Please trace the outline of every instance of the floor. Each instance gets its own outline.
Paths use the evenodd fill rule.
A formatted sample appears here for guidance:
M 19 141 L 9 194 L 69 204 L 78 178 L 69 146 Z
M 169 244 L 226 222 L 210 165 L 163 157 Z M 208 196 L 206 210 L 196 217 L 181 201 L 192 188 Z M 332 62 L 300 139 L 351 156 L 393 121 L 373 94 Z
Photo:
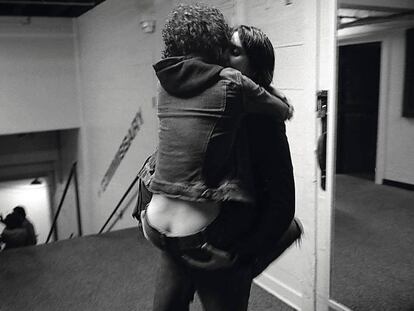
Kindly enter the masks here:
M 138 229 L 134 228 L 102 234 L 71 239 L 34 247 L 28 247 L 0 252 L 0 311 L 107 311 L 147 311 L 151 310 L 158 252 L 138 233 Z M 294 310 L 258 286 L 253 284 L 250 298 L 249 309 L 253 311 L 292 311 Z M 192 311 L 203 310 L 197 298 L 191 308 Z
M 372 181 L 365 178 L 346 175 L 338 175 L 336 180 L 337 184 L 333 252 L 333 258 L 331 282 L 331 297 L 336 301 L 355 311 L 380 311 L 414 311 L 414 191 L 406 190 L 389 186 L 377 185 Z
M 136 229 L 126 229 L 105 234 L 73 239 L 40 246 L 8 251 L 0 253 L 0 311 L 75 310 L 128 310 L 151 311 L 154 277 L 154 262 L 158 256 L 152 247 L 138 234 Z M 337 178 L 337 198 L 336 202 L 331 294 L 333 299 L 355 311 L 414 311 L 414 192 L 389 186 L 375 185 L 372 181 L 359 177 L 342 175 Z M 249 310 L 260 311 L 291 311 L 294 310 L 257 286 L 253 284 Z M 200 311 L 201 307 L 197 299 L 191 310 Z

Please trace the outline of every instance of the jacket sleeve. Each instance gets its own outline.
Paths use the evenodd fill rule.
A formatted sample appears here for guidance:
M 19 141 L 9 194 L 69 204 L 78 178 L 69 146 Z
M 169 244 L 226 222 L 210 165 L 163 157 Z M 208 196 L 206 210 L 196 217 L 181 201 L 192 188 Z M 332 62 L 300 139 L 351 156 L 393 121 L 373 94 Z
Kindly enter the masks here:
M 270 93 L 247 77 L 241 74 L 241 82 L 244 108 L 247 113 L 252 113 L 269 115 L 274 117 L 281 121 L 287 120 L 289 116 L 289 104 L 285 98 L 279 97 L 274 94 Z
M 254 119 L 254 124 L 251 117 L 248 121 L 247 126 L 253 154 L 253 161 L 252 166 L 254 174 L 254 180 L 257 196 L 257 204 L 256 209 L 258 213 L 255 223 L 255 228 L 244 239 L 240 239 L 235 245 L 233 252 L 239 255 L 242 260 L 249 260 L 257 254 L 271 250 L 289 226 L 294 216 L 295 210 L 295 190 L 292 164 L 289 146 L 285 131 L 284 123 L 270 122 L 264 117 Z M 259 134 L 265 137 L 272 137 L 272 141 L 265 142 L 258 139 Z

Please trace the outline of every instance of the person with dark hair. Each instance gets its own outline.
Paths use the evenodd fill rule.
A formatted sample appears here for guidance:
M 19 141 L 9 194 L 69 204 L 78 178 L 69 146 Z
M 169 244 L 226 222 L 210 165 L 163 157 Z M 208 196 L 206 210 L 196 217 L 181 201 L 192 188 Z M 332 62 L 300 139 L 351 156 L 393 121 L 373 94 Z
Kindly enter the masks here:
M 238 70 L 249 77 L 258 84 L 266 88 L 270 87 L 273 80 L 275 61 L 274 49 L 270 40 L 260 29 L 253 26 L 240 25 L 240 26 L 233 28 L 228 58 L 230 66 Z
M 26 229 L 22 227 L 23 220 L 18 214 L 14 213 L 10 213 L 2 221 L 6 226 L 2 232 L 0 236 L 0 242 L 5 244 L 4 250 L 8 249 L 20 247 L 25 246 L 27 238 L 27 233 Z
M 249 115 L 244 118 L 242 126 L 247 131 L 242 131 L 242 135 L 247 135 L 249 143 L 253 177 L 256 199 L 254 219 L 254 227 L 234 244 L 232 251 L 238 254 L 238 260 L 253 264 L 253 276 L 260 274 L 268 265 L 282 254 L 294 241 L 299 239 L 303 231 L 302 225 L 298 219 L 293 219 L 295 211 L 295 192 L 293 170 L 288 141 L 284 122 L 267 115 Z M 233 33 L 227 57 L 229 66 L 236 69 L 273 93 L 277 93 L 280 98 L 285 97 L 271 86 L 273 76 L 275 60 L 273 46 L 268 37 L 257 27 L 241 25 L 233 29 Z M 199 267 L 203 267 L 204 263 L 192 260 L 192 264 Z
M 293 169 L 284 121 L 264 115 L 247 115 L 243 121 L 242 126 L 245 130 L 242 135 L 247 135 L 250 147 L 253 179 L 256 197 L 254 220 L 254 227 L 235 243 L 232 251 L 238 254 L 238 260 L 253 265 L 253 278 L 261 273 L 268 265 L 282 254 L 293 242 L 299 240 L 304 228 L 298 219 L 294 219 L 295 209 L 295 193 Z M 229 66 L 236 69 L 273 93 L 277 93 L 280 98 L 285 96 L 271 87 L 275 61 L 273 46 L 268 37 L 257 27 L 241 25 L 233 29 L 233 33 L 227 57 Z M 203 267 L 205 264 L 196 260 L 190 260 L 194 266 Z
M 36 245 L 37 243 L 37 236 L 36 236 L 33 224 L 27 219 L 26 214 L 24 207 L 20 206 L 16 206 L 13 210 L 13 212 L 19 215 L 23 219 L 22 223 L 23 229 L 24 227 L 27 231 L 27 240 L 25 245 Z
M 238 260 L 239 254 L 233 250 L 237 240 L 252 230 L 254 210 L 254 190 L 249 155 L 249 146 L 242 132 L 241 123 L 247 114 L 268 114 L 281 121 L 286 120 L 291 112 L 290 106 L 281 98 L 270 93 L 236 70 L 222 67 L 231 32 L 220 11 L 204 5 L 179 5 L 171 14 L 163 30 L 163 37 L 165 45 L 164 58 L 154 66 L 160 85 L 158 96 L 159 142 L 155 158 L 149 160 L 139 174 L 142 182 L 152 194 L 148 207 L 141 214 L 144 236 L 162 250 L 162 254 L 154 300 L 154 310 L 187 310 L 196 289 L 205 310 L 246 310 L 252 281 L 251 269 Z
M 285 123 L 271 116 L 261 115 L 248 115 L 243 122 L 248 136 L 252 166 L 253 177 L 256 193 L 256 215 L 255 228 L 247 234 L 246 238 L 240 241 L 237 252 L 250 260 L 254 262 L 254 277 L 259 274 L 290 245 L 299 238 L 303 230 L 301 223 L 296 219 L 292 222 L 295 212 L 295 189 L 292 163 L 289 145 L 286 135 Z M 275 61 L 273 45 L 264 32 L 257 28 L 252 26 L 241 25 L 233 29 L 228 58 L 229 66 L 239 70 L 243 74 L 249 77 L 263 87 L 269 89 L 273 80 Z M 277 92 L 279 97 L 285 97 L 272 87 L 272 92 Z

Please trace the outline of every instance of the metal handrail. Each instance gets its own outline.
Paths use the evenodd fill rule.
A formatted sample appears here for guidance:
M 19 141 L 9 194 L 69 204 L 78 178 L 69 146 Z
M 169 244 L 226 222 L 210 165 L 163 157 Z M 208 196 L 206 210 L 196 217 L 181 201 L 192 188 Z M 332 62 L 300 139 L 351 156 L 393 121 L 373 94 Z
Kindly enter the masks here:
M 47 244 L 49 241 L 51 237 L 53 232 L 56 228 L 56 226 L 57 220 L 59 216 L 70 184 L 73 176 L 75 180 L 75 188 L 76 204 L 77 212 L 78 228 L 78 232 L 79 236 L 82 236 L 81 216 L 80 211 L 80 204 L 78 187 L 77 170 L 77 162 L 74 162 L 71 168 L 70 173 L 65 186 L 57 211 L 54 217 L 54 219 L 46 240 L 45 244 Z
M 112 229 L 116 224 L 123 216 L 126 211 L 129 207 L 130 206 L 127 201 L 127 205 L 123 208 L 120 211 L 112 223 L 108 228 L 106 231 L 106 232 L 110 232 Z
M 128 188 L 110 215 L 105 223 L 102 227 L 99 232 L 99 234 L 101 234 L 107 225 L 120 207 L 123 202 L 139 179 L 139 176 L 137 175 Z M 108 231 L 114 226 L 114 223 L 113 223 Z M 119 220 L 119 216 L 116 220 L 117 221 Z
M 75 169 L 74 170 L 74 183 L 75 189 L 76 207 L 77 214 L 78 232 L 78 236 L 82 236 L 82 232 L 81 213 L 80 205 L 79 192 L 78 178 L 77 167 L 77 162 L 75 162 L 74 165 Z

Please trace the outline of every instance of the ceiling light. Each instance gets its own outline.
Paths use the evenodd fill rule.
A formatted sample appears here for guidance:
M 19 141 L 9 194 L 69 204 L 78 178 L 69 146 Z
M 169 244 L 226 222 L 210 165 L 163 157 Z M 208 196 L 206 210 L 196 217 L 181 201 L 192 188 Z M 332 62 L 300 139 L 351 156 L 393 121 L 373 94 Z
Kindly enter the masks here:
M 42 182 L 39 178 L 35 178 L 31 183 L 31 185 L 41 185 L 42 183 Z

